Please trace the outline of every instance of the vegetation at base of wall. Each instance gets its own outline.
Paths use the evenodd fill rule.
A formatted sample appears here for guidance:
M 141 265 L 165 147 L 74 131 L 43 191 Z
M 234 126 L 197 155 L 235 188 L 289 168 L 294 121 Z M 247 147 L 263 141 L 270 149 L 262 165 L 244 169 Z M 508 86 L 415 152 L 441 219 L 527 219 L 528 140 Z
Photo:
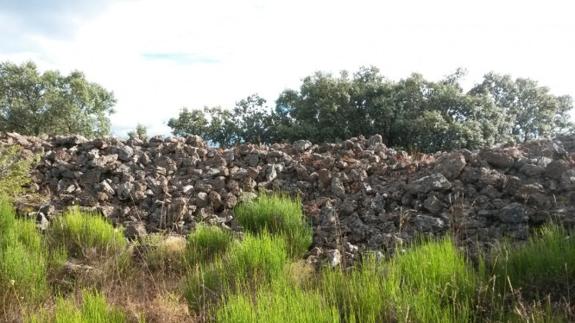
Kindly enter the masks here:
M 575 318 L 571 293 L 575 247 L 569 231 L 556 225 L 545 226 L 526 243 L 518 245 L 506 243 L 473 265 L 449 237 L 422 240 L 403 250 L 398 250 L 392 259 L 382 259 L 368 254 L 352 268 L 322 268 L 317 271 L 303 261 L 290 257 L 289 246 L 283 227 L 263 216 L 239 239 L 220 227 L 199 225 L 186 238 L 152 234 L 137 243 L 155 247 L 142 256 L 145 267 L 139 262 L 93 261 L 121 256 L 138 247 L 129 248 L 121 233 L 100 217 L 73 210 L 64 215 L 42 236 L 31 221 L 18 218 L 7 200 L 1 200 L 0 208 L 0 321 L 23 320 L 27 322 L 121 322 L 146 320 L 138 311 L 146 307 L 146 317 L 170 317 L 162 312 L 150 316 L 150 311 L 174 312 L 174 307 L 164 309 L 155 302 L 133 308 L 127 300 L 134 299 L 145 302 L 152 287 L 154 292 L 173 295 L 172 302 L 180 303 L 179 311 L 187 308 L 190 314 L 174 316 L 175 321 L 187 316 L 191 321 L 242 322 L 383 322 L 569 322 Z M 71 257 L 78 257 L 74 263 L 81 267 L 58 271 L 57 280 L 51 273 Z M 270 196 L 254 201 L 249 210 L 269 210 Z M 131 266 L 121 278 L 110 279 L 103 271 L 121 271 L 123 266 Z M 295 214 L 291 200 L 276 196 L 273 203 L 279 203 Z M 59 288 L 63 280 L 69 284 L 66 289 Z M 88 279 L 78 279 L 78 275 L 92 277 Z
M 312 242 L 312 227 L 307 223 L 302 210 L 301 203 L 298 199 L 294 199 L 276 194 L 263 194 L 252 201 L 239 204 L 234 210 L 235 218 L 242 226 L 247 231 L 256 234 L 263 232 L 269 232 L 273 234 L 277 234 L 284 237 L 288 245 L 290 255 L 297 257 L 303 255 L 309 248 Z
M 7 199 L 0 198 L 0 311 L 8 310 L 10 306 L 25 304 L 34 304 L 41 300 L 48 290 L 46 277 L 47 267 L 47 258 L 42 238 L 32 221 L 17 219 L 15 213 Z
M 122 231 L 115 228 L 100 215 L 82 212 L 77 208 L 72 208 L 63 215 L 56 218 L 50 226 L 47 233 L 47 237 L 49 242 L 53 248 L 64 247 L 70 256 L 77 257 L 89 258 L 96 255 L 107 255 L 114 254 L 120 250 L 125 249 L 127 242 Z
M 194 231 L 189 234 L 187 238 L 187 246 L 186 257 L 191 264 L 197 264 L 199 263 L 213 260 L 215 257 L 220 256 L 227 251 L 232 243 L 232 234 L 217 226 L 210 226 L 199 224 Z

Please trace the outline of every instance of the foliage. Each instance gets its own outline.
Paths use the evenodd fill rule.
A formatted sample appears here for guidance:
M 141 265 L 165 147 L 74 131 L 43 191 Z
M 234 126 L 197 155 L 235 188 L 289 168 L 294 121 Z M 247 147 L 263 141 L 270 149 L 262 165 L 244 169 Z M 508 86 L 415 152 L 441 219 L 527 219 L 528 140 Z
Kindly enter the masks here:
M 142 124 L 138 124 L 135 129 L 129 132 L 128 133 L 128 137 L 131 139 L 138 139 L 143 141 L 147 140 L 148 137 L 147 132 L 147 128 L 143 125 Z
M 81 212 L 78 208 L 72 208 L 65 214 L 56 218 L 47 231 L 48 242 L 52 248 L 64 247 L 71 256 L 88 258 L 94 255 L 110 255 L 122 250 L 126 247 L 127 243 L 122 231 L 116 229 L 103 218 L 99 215 Z
M 52 313 L 43 312 L 31 316 L 25 321 L 31 323 L 49 322 L 64 323 L 120 323 L 127 322 L 126 315 L 121 311 L 109 305 L 104 296 L 96 292 L 82 291 L 82 302 L 80 306 L 76 305 L 72 299 L 66 299 L 62 297 L 58 297 L 56 301 L 56 305 Z
M 308 250 L 312 241 L 312 231 L 311 226 L 307 223 L 302 211 L 301 205 L 301 201 L 292 199 L 276 194 L 272 195 L 262 194 L 252 201 L 239 204 L 234 211 L 236 220 L 248 231 L 256 234 L 266 231 L 283 236 L 288 244 L 290 255 L 295 256 L 300 256 Z
M 47 262 L 42 239 L 33 221 L 17 219 L 11 206 L 6 199 L 0 199 L 0 305 L 0 309 L 4 309 L 13 302 L 34 303 L 40 301 L 48 290 L 46 278 Z
M 21 65 L 5 62 L 0 64 L 0 131 L 12 131 L 27 135 L 54 134 L 78 134 L 90 137 L 107 135 L 110 131 L 110 122 L 108 115 L 113 113 L 113 107 L 116 101 L 112 92 L 106 90 L 98 84 L 87 81 L 83 73 L 75 71 L 65 76 L 56 71 L 39 72 L 35 64 L 29 62 Z
M 200 224 L 196 228 L 195 230 L 188 235 L 187 254 L 188 261 L 191 263 L 198 263 L 213 260 L 216 256 L 220 256 L 229 248 L 232 243 L 232 235 L 228 232 L 219 227 Z
M 529 79 L 511 79 L 509 75 L 486 74 L 481 82 L 469 91 L 464 91 L 460 83 L 466 72 L 460 69 L 436 82 L 424 79 L 422 75 L 414 74 L 396 82 L 387 80 L 376 67 L 361 67 L 353 76 L 344 70 L 339 76 L 318 72 L 303 79 L 299 89 L 286 89 L 277 98 L 273 112 L 265 106 L 265 100 L 255 95 L 239 101 L 233 109 L 207 108 L 202 111 L 182 111 L 178 118 L 170 120 L 169 125 L 176 135 L 197 134 L 221 146 L 228 146 L 244 142 L 267 143 L 305 139 L 321 142 L 333 142 L 361 135 L 381 134 L 386 145 L 426 152 L 463 148 L 473 149 L 514 140 L 521 141 L 548 136 L 574 130 L 573 124 L 569 120 L 569 113 L 573 108 L 572 98 L 568 96 L 555 96 L 546 88 Z
M 21 150 L 19 146 L 14 145 L 12 146 L 0 146 L 0 196 L 13 198 L 23 192 L 24 186 L 30 183 L 30 178 L 29 174 L 33 160 L 32 158 L 26 158 L 21 154 Z

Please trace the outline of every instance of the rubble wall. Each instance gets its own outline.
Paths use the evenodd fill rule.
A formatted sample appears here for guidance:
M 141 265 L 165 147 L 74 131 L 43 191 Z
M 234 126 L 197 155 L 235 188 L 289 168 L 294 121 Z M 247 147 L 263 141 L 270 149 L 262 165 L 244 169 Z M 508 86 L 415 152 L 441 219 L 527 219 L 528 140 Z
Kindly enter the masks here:
M 381 136 L 353 138 L 337 144 L 314 145 L 308 141 L 266 146 L 244 144 L 229 149 L 209 148 L 199 137 L 175 138 L 154 137 L 147 141 L 133 140 L 123 141 L 113 138 L 89 140 L 79 136 L 57 137 L 43 139 L 8 133 L 0 137 L 1 144 L 18 144 L 31 153 L 39 154 L 42 158 L 31 174 L 33 189 L 49 197 L 50 201 L 35 210 L 39 222 L 46 223 L 61 210 L 71 205 L 78 205 L 98 211 L 115 223 L 127 227 L 126 234 L 132 238 L 147 232 L 166 230 L 186 234 L 199 222 L 208 222 L 238 229 L 233 220 L 233 209 L 236 204 L 252 198 L 260 191 L 278 191 L 301 196 L 305 213 L 314 227 L 314 255 L 336 250 L 352 257 L 359 251 L 367 249 L 393 251 L 399 242 L 409 241 L 420 234 L 440 235 L 451 232 L 463 245 L 476 246 L 488 245 L 505 237 L 517 240 L 526 240 L 531 229 L 552 219 L 570 226 L 575 224 L 575 136 L 529 142 L 521 145 L 473 151 L 463 150 L 444 153 L 411 155 L 385 146 Z

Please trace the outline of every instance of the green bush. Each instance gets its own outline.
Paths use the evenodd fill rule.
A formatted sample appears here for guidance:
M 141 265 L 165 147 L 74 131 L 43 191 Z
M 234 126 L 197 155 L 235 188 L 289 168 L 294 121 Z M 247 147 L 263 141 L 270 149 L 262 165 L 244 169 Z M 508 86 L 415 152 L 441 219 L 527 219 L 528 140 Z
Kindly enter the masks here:
M 71 256 L 78 257 L 90 258 L 94 256 L 103 256 L 115 254 L 125 249 L 127 242 L 122 232 L 114 227 L 99 215 L 80 212 L 79 208 L 73 208 L 62 216 L 56 218 L 49 228 L 47 232 L 49 243 L 52 248 L 64 247 Z
M 24 158 L 21 153 L 21 147 L 13 145 L 15 146 L 0 146 L 0 196 L 13 198 L 23 192 L 24 186 L 30 183 L 30 169 L 34 160 L 33 158 Z
M 187 252 L 186 252 L 188 260 L 193 264 L 208 261 L 213 259 L 217 256 L 222 255 L 230 246 L 232 242 L 232 235 L 228 232 L 219 227 L 200 224 L 195 229 L 195 230 L 188 235 Z
M 59 297 L 56 301 L 56 305 L 51 314 L 46 312 L 30 316 L 26 321 L 30 323 L 57 322 L 55 323 L 120 323 L 127 322 L 126 316 L 123 312 L 108 305 L 104 296 L 98 293 L 82 291 L 82 304 L 78 307 L 72 299 L 66 299 Z
M 0 299 L 2 306 L 10 306 L 12 302 L 34 303 L 42 299 L 48 289 L 46 280 L 47 258 L 43 248 L 43 241 L 33 221 L 16 219 L 13 209 L 5 199 L 0 199 Z
M 263 288 L 256 293 L 255 298 L 249 296 L 241 293 L 231 296 L 226 303 L 217 311 L 216 318 L 217 322 L 228 323 L 238 323 L 259 322 L 282 323 L 296 322 L 311 323 L 321 323 L 340 322 L 337 308 L 328 305 L 322 297 L 320 293 L 313 291 L 305 291 L 299 288 L 295 288 L 283 280 L 278 280 L 272 284 L 270 288 Z
M 272 195 L 264 194 L 252 201 L 239 204 L 234 211 L 236 220 L 248 231 L 257 234 L 265 230 L 273 234 L 279 234 L 285 237 L 288 245 L 288 250 L 291 256 L 295 257 L 303 255 L 309 248 L 312 242 L 312 227 L 307 223 L 302 211 L 300 199 L 295 200 L 279 195 Z
M 228 252 L 223 258 L 210 263 L 201 265 L 188 275 L 186 286 L 186 298 L 191 309 L 196 311 L 203 310 L 223 299 L 231 293 L 241 288 L 245 290 L 254 290 L 280 276 L 283 271 L 288 259 L 285 241 L 280 237 L 272 236 L 265 232 L 257 236 L 246 234 L 241 242 L 232 244 Z

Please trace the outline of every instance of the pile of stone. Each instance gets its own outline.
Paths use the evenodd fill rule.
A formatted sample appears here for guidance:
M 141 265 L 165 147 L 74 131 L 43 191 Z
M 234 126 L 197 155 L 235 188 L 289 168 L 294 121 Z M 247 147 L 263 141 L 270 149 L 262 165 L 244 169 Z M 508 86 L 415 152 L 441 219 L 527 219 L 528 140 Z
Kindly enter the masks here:
M 126 226 L 126 233 L 131 239 L 153 231 L 167 230 L 184 234 L 193 229 L 197 222 L 207 222 L 238 229 L 234 221 L 233 208 L 239 203 L 253 198 L 261 191 L 278 191 L 301 196 L 305 213 L 314 227 L 314 247 L 309 254 L 313 257 L 329 256 L 333 262 L 350 258 L 367 249 L 391 253 L 399 244 L 411 241 L 420 234 L 440 235 L 451 233 L 463 244 L 471 248 L 488 246 L 504 237 L 519 240 L 527 239 L 531 229 L 553 219 L 570 226 L 575 224 L 575 137 L 564 137 L 553 140 L 540 140 L 519 145 L 474 151 L 462 150 L 445 153 L 411 155 L 385 146 L 381 136 L 352 138 L 341 143 L 315 145 L 308 141 L 266 146 L 243 144 L 229 149 L 211 148 L 199 137 L 175 138 L 154 137 L 147 141 L 135 139 L 124 141 L 113 138 L 88 140 L 80 136 L 55 137 L 42 139 L 9 133 L 0 138 L 1 144 L 18 144 L 27 151 L 43 156 L 31 174 L 34 189 L 51 199 L 48 204 L 37 207 L 38 220 L 46 224 L 60 211 L 71 205 L 78 205 L 101 213 L 115 223 Z

